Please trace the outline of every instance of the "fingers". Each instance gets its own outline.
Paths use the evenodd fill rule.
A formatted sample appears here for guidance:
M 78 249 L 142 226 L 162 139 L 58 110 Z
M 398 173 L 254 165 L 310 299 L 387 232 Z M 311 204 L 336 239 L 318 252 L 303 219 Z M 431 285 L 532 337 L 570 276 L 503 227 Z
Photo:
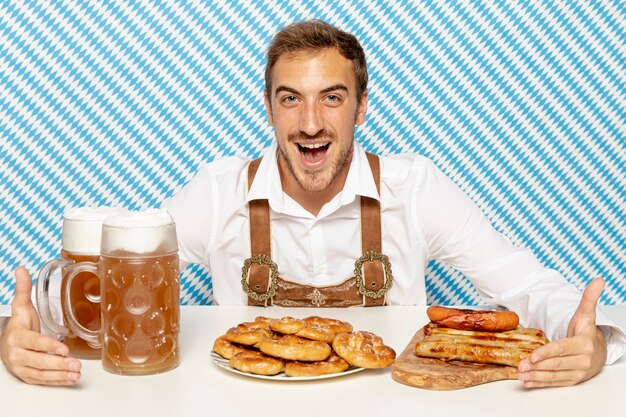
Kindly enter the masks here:
M 570 356 L 551 358 L 534 363 L 532 363 L 528 360 L 520 362 L 518 366 L 518 371 L 522 373 L 534 371 L 552 371 L 575 370 L 585 366 L 585 362 L 589 362 L 584 355 L 577 355 L 575 356 Z
M 586 347 L 581 347 L 579 339 L 573 338 L 566 338 L 554 342 L 548 343 L 538 348 L 532 352 L 529 358 L 529 362 L 533 364 L 543 361 L 550 358 L 560 358 L 574 355 L 576 356 L 582 353 L 590 353 L 582 350 Z
M 595 327 L 596 317 L 596 310 L 597 304 L 605 285 L 604 279 L 596 278 L 588 285 L 583 292 L 579 305 L 568 325 L 567 334 L 568 337 L 572 337 L 583 332 L 590 327 Z
M 24 307 L 31 305 L 31 298 L 32 284 L 30 276 L 28 272 L 24 267 L 21 266 L 15 269 L 15 293 L 12 305 L 13 308 Z
M 599 328 L 595 325 L 596 313 L 596 307 L 605 284 L 604 280 L 596 278 L 585 288 L 579 305 L 569 324 L 567 333 L 568 337 L 545 345 L 532 352 L 528 359 L 522 360 L 518 366 L 518 380 L 523 381 L 525 387 L 532 388 L 554 386 L 567 386 L 576 384 L 592 377 L 601 371 L 606 361 L 606 343 Z
M 56 364 L 61 368 L 72 368 L 76 371 L 69 371 L 64 369 L 60 369 L 39 368 L 19 365 L 14 368 L 15 375 L 23 381 L 30 384 L 45 385 L 74 385 L 80 378 L 80 361 L 72 360 L 78 364 L 62 363 Z M 68 360 L 72 358 L 62 358 L 58 357 L 54 358 L 55 355 L 51 355 L 41 353 L 37 354 L 53 358 L 37 358 L 33 360 L 40 363 L 51 362 L 57 360 Z
M 80 377 L 81 363 L 76 359 L 65 356 L 68 352 L 68 347 L 62 343 L 33 331 L 9 323 L 5 329 L 0 340 L 0 356 L 5 365 L 10 372 L 23 381 L 34 384 L 57 385 L 66 385 L 75 383 Z
M 24 349 L 13 349 L 8 358 L 7 368 L 17 377 L 25 382 L 33 384 L 54 385 L 66 385 L 73 384 L 80 379 L 80 371 L 82 367 L 81 363 L 76 359 L 70 357 Z
M 606 360 L 606 346 L 601 331 L 594 326 L 574 337 L 562 339 L 545 345 L 532 352 L 530 356 L 519 363 L 518 368 L 518 380 L 523 381 L 526 388 L 554 386 L 567 386 L 576 384 L 592 377 L 601 371 Z
M 42 352 L 38 352 L 22 349 L 15 352 L 13 356 L 14 362 L 20 366 L 45 371 L 58 371 L 79 372 L 82 367 L 80 361 L 74 358 L 46 353 Z
M 22 361 L 20 361 L 23 365 L 38 370 L 55 372 L 60 371 L 76 373 L 80 372 L 82 366 L 79 360 L 70 357 L 51 354 L 41 352 L 25 351 L 23 352 L 24 357 Z
M 23 329 L 20 329 L 15 331 L 11 336 L 12 340 L 9 342 L 17 347 L 28 350 L 35 351 L 53 353 L 57 355 L 66 356 L 68 355 L 69 351 L 68 347 L 64 344 L 50 337 L 44 336 L 36 332 Z
M 74 381 L 47 381 L 43 380 L 29 379 L 27 380 L 23 379 L 22 381 L 26 383 L 36 385 L 57 386 L 70 386 L 76 384 L 76 382 Z
M 596 309 L 597 304 L 605 285 L 605 281 L 601 278 L 596 278 L 584 289 L 582 297 L 576 313 L 586 315 L 592 317 L 594 323 L 595 323 Z
M 15 295 L 12 305 L 12 316 L 0 336 L 0 357 L 9 371 L 18 378 L 28 383 L 48 385 L 72 385 L 80 378 L 81 363 L 73 358 L 67 357 L 69 350 L 66 345 L 50 337 L 44 336 L 38 332 L 39 319 L 31 301 L 32 282 L 26 268 L 18 267 L 15 271 Z
M 585 374 L 583 370 L 569 370 L 565 371 L 556 372 L 552 371 L 532 371 L 518 374 L 518 380 L 523 382 L 525 388 L 554 387 L 555 386 L 571 386 L 576 384 L 584 378 Z
M 551 358 L 534 363 L 527 359 L 522 361 L 518 366 L 518 373 L 517 380 L 524 382 L 525 388 L 530 388 L 554 386 L 568 386 L 573 385 L 585 379 L 586 372 L 586 368 L 580 366 L 585 362 L 589 362 L 585 356 L 567 356 L 563 357 Z

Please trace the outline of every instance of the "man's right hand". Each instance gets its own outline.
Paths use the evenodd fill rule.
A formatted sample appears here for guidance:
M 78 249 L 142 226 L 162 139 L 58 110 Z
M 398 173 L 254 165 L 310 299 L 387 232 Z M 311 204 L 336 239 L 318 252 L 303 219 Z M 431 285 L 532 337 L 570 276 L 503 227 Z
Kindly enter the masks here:
M 71 385 L 76 383 L 80 377 L 81 362 L 68 356 L 69 349 L 66 345 L 52 338 L 40 334 L 39 317 L 31 301 L 31 295 L 32 285 L 29 273 L 22 267 L 18 267 L 15 272 L 15 294 L 12 304 L 12 315 L 0 336 L 0 358 L 11 373 L 26 383 L 46 385 Z

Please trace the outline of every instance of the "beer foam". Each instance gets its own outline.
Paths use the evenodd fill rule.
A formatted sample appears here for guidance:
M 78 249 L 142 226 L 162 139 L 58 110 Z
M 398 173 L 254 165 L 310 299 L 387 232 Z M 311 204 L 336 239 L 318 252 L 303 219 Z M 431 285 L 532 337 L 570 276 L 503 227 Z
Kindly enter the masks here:
M 107 218 L 128 212 L 126 209 L 115 207 L 107 207 L 101 206 L 99 207 L 72 207 L 67 209 L 64 213 L 64 219 L 80 221 L 97 221 L 101 223 Z
M 128 253 L 141 255 L 150 254 L 168 254 L 177 251 L 177 242 L 174 222 L 169 213 L 163 209 L 149 209 L 144 211 L 130 212 L 107 218 L 104 223 L 102 242 L 102 253 L 112 255 L 123 253 Z
M 68 209 L 64 212 L 63 219 L 62 242 L 62 248 L 66 251 L 76 254 L 84 254 L 89 255 L 100 254 L 100 249 L 102 225 L 103 221 L 109 217 L 119 215 L 126 212 L 125 209 L 117 207 L 73 207 Z
M 173 223 L 173 220 L 169 213 L 164 209 L 148 209 L 143 211 L 128 212 L 108 218 L 105 223 L 108 226 L 123 228 L 142 227 L 154 227 L 165 226 Z

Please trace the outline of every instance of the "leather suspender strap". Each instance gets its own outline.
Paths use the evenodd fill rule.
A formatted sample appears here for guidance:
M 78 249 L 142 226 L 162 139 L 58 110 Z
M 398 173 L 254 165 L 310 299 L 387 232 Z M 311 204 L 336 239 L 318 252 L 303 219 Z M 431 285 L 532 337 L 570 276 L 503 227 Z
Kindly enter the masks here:
M 355 275 L 358 292 L 363 296 L 363 306 L 379 306 L 386 304 L 386 293 L 392 283 L 391 267 L 387 257 L 382 254 L 381 213 L 379 200 L 362 196 L 360 200 L 361 210 L 361 221 L 362 255 L 355 264 Z M 271 261 L 271 248 L 270 215 L 269 204 L 266 199 L 249 201 L 251 257 L 245 262 L 242 275 L 242 284 L 248 296 L 248 305 L 264 306 L 271 305 L 278 283 L 277 265 Z M 367 153 L 367 157 L 375 182 L 378 191 L 380 194 L 380 173 L 379 158 L 375 155 Z M 262 159 L 258 159 L 251 162 L 248 169 L 248 190 L 250 188 Z
M 362 248 L 362 253 L 372 250 L 382 253 L 381 222 L 381 218 L 380 205 L 378 200 L 372 198 L 361 196 L 361 226 Z M 377 156 L 367 152 L 367 158 L 376 184 L 377 190 L 380 195 L 380 174 L 379 161 Z
M 267 200 L 263 199 L 261 200 L 251 200 L 249 203 L 249 217 L 251 253 L 253 256 L 260 255 L 264 255 L 271 259 L 270 211 L 269 210 L 269 204 Z M 269 265 L 258 263 L 251 263 L 248 276 L 248 284 L 251 290 L 260 294 L 267 293 L 270 288 L 271 282 L 271 270 Z M 248 171 L 248 191 L 251 186 L 261 161 L 261 157 L 250 163 Z M 266 306 L 271 304 L 271 297 L 261 301 L 255 300 L 250 296 L 248 298 L 248 305 Z
M 368 296 L 366 291 L 362 291 L 364 287 L 369 293 L 378 291 L 385 286 L 386 278 L 384 264 L 378 259 L 365 260 L 365 254 L 373 252 L 377 254 L 382 254 L 381 217 L 381 213 L 380 204 L 378 200 L 372 198 L 361 196 L 361 229 L 362 251 L 363 255 L 359 260 L 363 260 L 362 264 L 362 285 L 359 289 L 364 298 L 364 306 L 379 306 L 385 304 L 386 298 L 385 294 L 379 297 Z M 376 155 L 370 153 L 366 153 L 368 162 L 370 166 L 378 192 L 380 193 L 380 169 L 379 160 Z
M 251 254 L 264 254 L 271 257 L 270 222 L 269 203 L 265 198 L 260 200 L 252 200 L 249 205 L 250 221 Z M 261 158 L 251 161 L 248 173 L 248 190 L 251 185 L 260 164 Z M 256 235 L 256 239 L 252 238 Z

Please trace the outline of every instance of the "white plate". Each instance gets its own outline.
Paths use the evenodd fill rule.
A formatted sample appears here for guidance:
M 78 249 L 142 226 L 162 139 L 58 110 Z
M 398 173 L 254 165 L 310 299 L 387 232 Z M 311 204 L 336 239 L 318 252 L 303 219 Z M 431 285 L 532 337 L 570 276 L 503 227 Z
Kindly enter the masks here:
M 228 371 L 245 376 L 254 378 L 271 380 L 290 381 L 317 380 L 339 377 L 358 372 L 363 370 L 366 368 L 352 367 L 352 366 L 345 371 L 344 372 L 324 375 L 314 376 L 291 377 L 286 375 L 282 372 L 276 375 L 268 376 L 264 375 L 260 375 L 242 372 L 229 366 L 229 361 L 213 351 L 211 351 L 211 358 L 216 365 Z

